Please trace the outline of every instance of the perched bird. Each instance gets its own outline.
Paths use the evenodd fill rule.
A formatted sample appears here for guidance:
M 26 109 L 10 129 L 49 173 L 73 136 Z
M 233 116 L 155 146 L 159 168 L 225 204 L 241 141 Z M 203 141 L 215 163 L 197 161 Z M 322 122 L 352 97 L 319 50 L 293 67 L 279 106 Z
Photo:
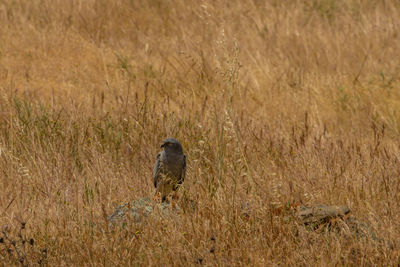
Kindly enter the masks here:
M 172 191 L 176 191 L 179 185 L 183 183 L 186 173 L 186 156 L 183 152 L 182 146 L 177 139 L 173 138 L 169 138 L 164 140 L 161 146 L 163 149 L 157 156 L 153 171 L 153 179 L 154 185 L 156 189 L 155 198 L 161 192 L 161 196 L 162 202 L 165 202 L 167 197 Z

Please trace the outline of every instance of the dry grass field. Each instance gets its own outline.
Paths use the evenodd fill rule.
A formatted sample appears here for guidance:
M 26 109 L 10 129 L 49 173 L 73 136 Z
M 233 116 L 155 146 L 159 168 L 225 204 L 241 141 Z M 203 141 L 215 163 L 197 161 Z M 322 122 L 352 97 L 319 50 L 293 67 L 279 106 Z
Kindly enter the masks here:
M 127 0 L 37 0 L 25 1 L 1 0 L 0 5 L 0 233 L 0 265 L 49 266 L 255 266 L 398 265 L 400 261 L 400 4 L 397 0 L 317 0 L 269 1 Z M 118 205 L 139 198 L 153 196 L 152 169 L 161 141 L 167 137 L 176 137 L 181 141 L 188 158 L 188 173 L 177 206 L 191 199 L 198 207 L 194 210 L 186 210 L 174 220 L 152 217 L 142 223 L 132 223 L 124 228 L 110 228 L 106 219 Z M 384 242 L 375 242 L 352 235 L 327 231 L 313 232 L 273 211 L 293 204 L 304 205 L 319 203 L 349 206 L 352 215 L 368 223 Z M 243 204 L 251 210 L 248 217 L 241 216 Z

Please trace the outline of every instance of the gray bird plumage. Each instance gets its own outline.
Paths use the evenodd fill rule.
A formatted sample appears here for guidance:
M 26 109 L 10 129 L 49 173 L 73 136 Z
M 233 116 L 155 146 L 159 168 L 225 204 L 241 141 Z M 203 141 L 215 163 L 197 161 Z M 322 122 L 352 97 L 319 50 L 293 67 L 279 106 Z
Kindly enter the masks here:
M 176 191 L 180 184 L 182 184 L 185 178 L 186 172 L 186 157 L 183 151 L 182 146 L 177 139 L 173 138 L 169 138 L 164 140 L 161 146 L 163 149 L 157 156 L 153 171 L 153 182 L 156 189 L 156 195 L 159 191 L 161 194 L 162 202 L 166 201 L 167 196 L 173 191 Z

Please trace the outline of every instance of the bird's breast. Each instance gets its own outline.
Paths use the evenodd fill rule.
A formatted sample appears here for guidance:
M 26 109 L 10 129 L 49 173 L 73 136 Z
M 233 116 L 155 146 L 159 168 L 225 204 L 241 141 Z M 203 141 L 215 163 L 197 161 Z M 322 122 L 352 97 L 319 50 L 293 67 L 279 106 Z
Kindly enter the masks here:
M 177 177 L 178 179 L 181 175 L 182 171 L 184 162 L 183 155 L 163 155 L 165 156 L 163 160 L 164 175 L 165 174 L 169 174 Z

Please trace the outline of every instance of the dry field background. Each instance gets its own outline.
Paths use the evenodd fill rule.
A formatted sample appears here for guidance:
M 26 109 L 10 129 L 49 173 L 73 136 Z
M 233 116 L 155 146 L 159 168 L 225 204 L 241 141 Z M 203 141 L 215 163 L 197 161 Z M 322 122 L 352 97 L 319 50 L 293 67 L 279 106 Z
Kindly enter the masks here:
M 0 223 L 4 243 L 0 243 L 0 265 L 20 264 L 58 266 L 187 265 L 374 265 L 397 265 L 400 259 L 400 145 L 400 2 L 384 0 L 205 1 L 117 0 L 40 0 L 24 1 L 2 0 L 0 4 Z M 133 224 L 123 230 L 107 228 L 106 218 L 118 205 L 136 198 L 152 196 L 151 171 L 161 140 L 172 135 L 182 142 L 188 157 L 188 174 L 180 195 L 197 203 L 197 210 L 182 214 L 179 220 L 150 219 L 143 224 Z M 387 246 L 343 234 L 310 232 L 270 211 L 288 203 L 309 204 L 349 205 L 354 216 L 369 222 L 380 237 L 393 245 Z M 250 218 L 244 220 L 239 214 L 244 202 L 251 209 Z

